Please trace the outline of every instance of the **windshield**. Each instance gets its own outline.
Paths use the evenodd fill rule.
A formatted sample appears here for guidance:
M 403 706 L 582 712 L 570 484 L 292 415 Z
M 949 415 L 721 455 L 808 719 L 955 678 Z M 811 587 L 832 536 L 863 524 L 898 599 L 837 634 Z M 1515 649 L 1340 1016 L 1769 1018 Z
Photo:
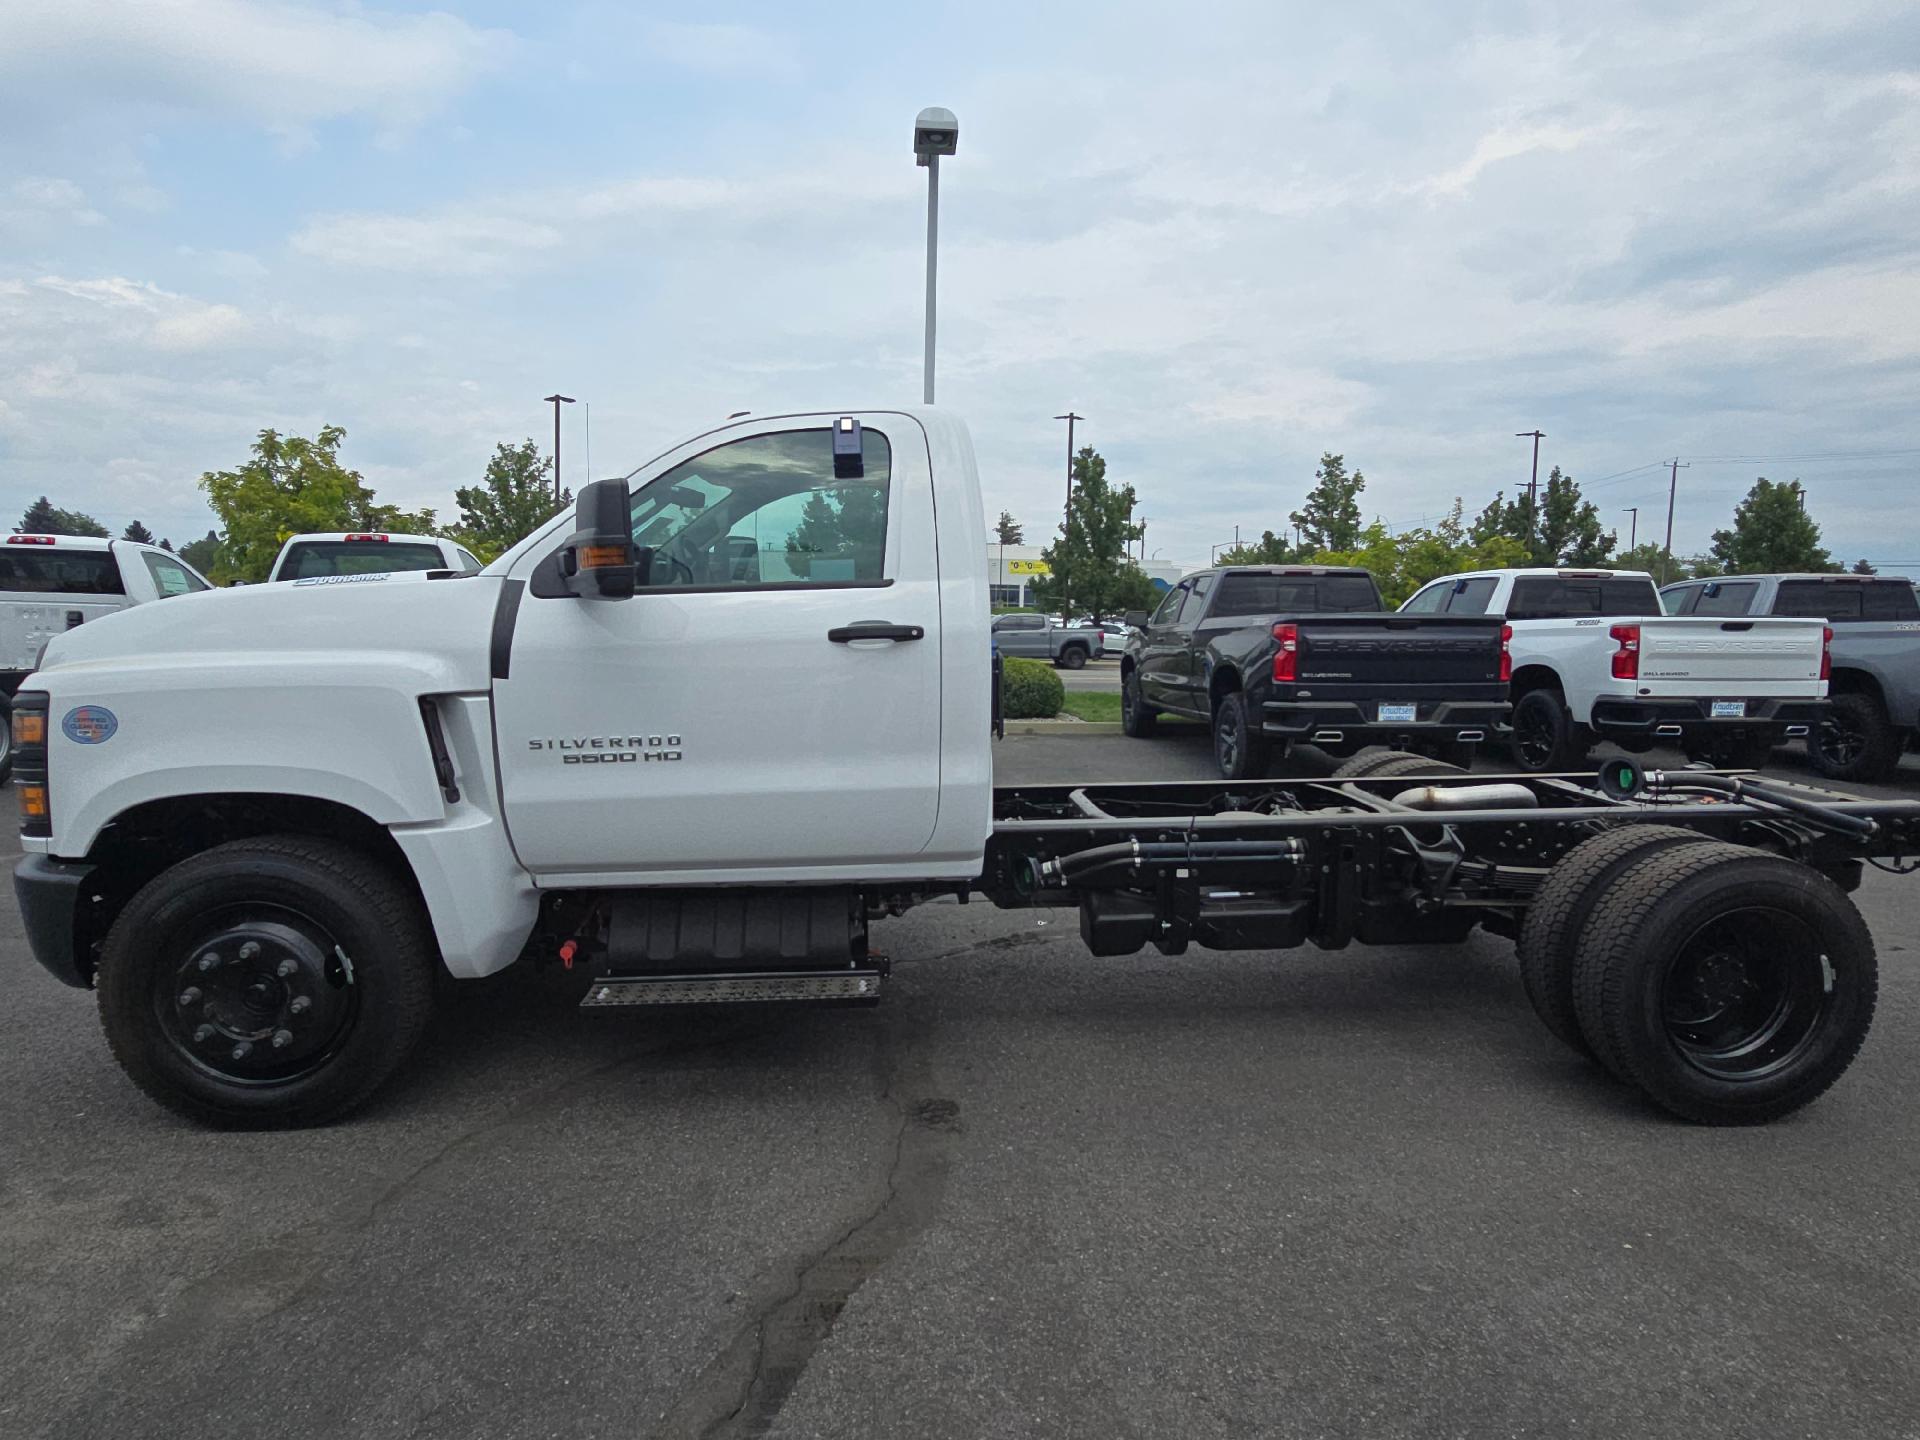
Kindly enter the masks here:
M 326 576 L 415 571 L 449 568 L 438 547 L 429 544 L 370 541 L 308 541 L 292 545 L 276 578 L 286 580 Z

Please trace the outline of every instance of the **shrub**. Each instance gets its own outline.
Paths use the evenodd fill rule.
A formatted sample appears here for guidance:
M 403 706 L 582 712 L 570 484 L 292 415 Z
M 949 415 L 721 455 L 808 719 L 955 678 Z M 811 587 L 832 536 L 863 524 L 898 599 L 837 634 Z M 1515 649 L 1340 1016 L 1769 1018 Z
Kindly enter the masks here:
M 1062 681 L 1049 664 L 1037 660 L 1008 657 L 1003 659 L 1002 690 L 1003 715 L 1009 719 L 1050 718 L 1058 714 L 1064 702 L 1065 690 Z

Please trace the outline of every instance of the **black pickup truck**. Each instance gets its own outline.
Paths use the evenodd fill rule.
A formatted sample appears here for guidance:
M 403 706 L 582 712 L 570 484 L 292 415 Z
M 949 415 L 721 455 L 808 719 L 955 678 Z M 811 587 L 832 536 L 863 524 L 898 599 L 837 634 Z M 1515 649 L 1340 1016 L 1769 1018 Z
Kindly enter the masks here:
M 1227 779 L 1257 778 L 1293 743 L 1305 741 L 1337 755 L 1374 743 L 1466 764 L 1478 743 L 1504 724 L 1509 710 L 1507 632 L 1502 616 L 1391 613 L 1385 608 L 1373 577 L 1362 568 L 1296 567 L 1218 567 L 1187 576 L 1152 613 L 1134 611 L 1122 660 L 1122 718 L 1127 735 L 1150 737 L 1161 713 L 1205 720 L 1212 726 L 1218 767 Z

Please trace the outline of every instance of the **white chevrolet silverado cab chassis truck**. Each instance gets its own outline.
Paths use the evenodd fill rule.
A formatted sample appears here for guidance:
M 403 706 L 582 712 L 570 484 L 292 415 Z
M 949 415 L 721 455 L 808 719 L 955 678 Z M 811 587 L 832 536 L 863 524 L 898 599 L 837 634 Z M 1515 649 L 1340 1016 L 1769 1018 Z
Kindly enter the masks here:
M 159 1102 L 210 1124 L 319 1123 L 361 1104 L 404 1060 L 427 1025 L 436 970 L 458 981 L 522 962 L 586 968 L 585 1007 L 734 1002 L 877 1002 L 888 970 L 868 946 L 869 923 L 935 897 L 1079 908 L 1082 939 L 1097 954 L 1459 941 L 1478 925 L 1517 940 L 1526 991 L 1553 1033 L 1673 1111 L 1711 1124 L 1763 1121 L 1807 1103 L 1844 1072 L 1865 1036 L 1877 985 L 1873 941 L 1848 895 L 1862 868 L 1920 848 L 1920 807 L 1707 771 L 1664 774 L 1615 760 L 1595 775 L 1475 777 L 1423 757 L 1364 750 L 1329 779 L 993 788 L 985 522 L 969 435 L 957 418 L 931 408 L 751 416 L 695 436 L 627 477 L 586 486 L 576 506 L 478 573 L 355 574 L 323 587 L 249 586 L 133 609 L 58 636 L 18 694 L 13 727 L 23 849 L 15 886 L 35 957 L 66 984 L 95 989 L 109 1047 L 130 1076 Z

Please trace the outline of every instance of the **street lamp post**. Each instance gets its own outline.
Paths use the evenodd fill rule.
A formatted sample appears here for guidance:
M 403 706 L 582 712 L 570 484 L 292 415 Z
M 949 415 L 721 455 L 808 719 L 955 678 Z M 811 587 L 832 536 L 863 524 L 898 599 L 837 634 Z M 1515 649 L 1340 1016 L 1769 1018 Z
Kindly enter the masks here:
M 1630 540 L 1629 551 L 1637 547 L 1637 521 L 1638 507 L 1624 507 L 1626 512 L 1632 517 L 1630 523 Z
M 1531 438 L 1533 442 L 1533 453 L 1531 475 L 1528 493 L 1530 505 L 1537 511 L 1537 492 L 1539 443 L 1545 433 L 1537 429 L 1531 432 L 1517 432 L 1515 438 Z
M 928 186 L 923 390 L 924 404 L 933 405 L 934 397 L 939 159 L 957 153 L 958 122 L 952 112 L 940 107 L 927 107 L 917 115 L 914 130 L 914 149 L 917 165 L 929 169 Z
M 561 433 L 560 408 L 562 404 L 574 403 L 574 397 L 567 397 L 557 392 L 543 399 L 554 406 L 554 497 L 557 506 L 562 493 L 560 455 L 560 437 Z
M 1063 546 L 1070 527 L 1073 482 L 1074 442 L 1074 428 L 1076 423 L 1084 418 L 1071 411 L 1064 415 L 1053 417 L 1057 420 L 1065 420 L 1068 425 L 1067 451 L 1066 499 L 1063 511 L 1062 535 L 1063 543 L 1062 555 L 1066 554 Z M 1062 573 L 1061 580 L 1063 619 L 1067 618 L 1067 608 L 1069 577 Z

